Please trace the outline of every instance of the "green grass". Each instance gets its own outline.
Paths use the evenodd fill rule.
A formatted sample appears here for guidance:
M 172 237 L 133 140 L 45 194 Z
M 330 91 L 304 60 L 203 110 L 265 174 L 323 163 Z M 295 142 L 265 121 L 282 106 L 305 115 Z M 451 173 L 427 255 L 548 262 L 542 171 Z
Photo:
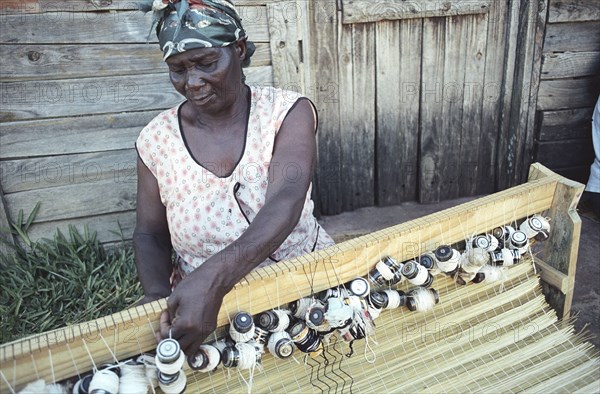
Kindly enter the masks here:
M 143 292 L 138 280 L 134 262 L 134 256 L 132 246 L 124 244 L 107 250 L 98 240 L 95 232 L 90 232 L 85 228 L 82 235 L 74 226 L 69 226 L 68 234 L 64 234 L 58 229 L 52 240 L 31 241 L 27 232 L 39 207 L 38 205 L 25 221 L 21 212 L 9 231 L 20 241 L 15 245 L 11 245 L 12 252 L 0 255 L 0 343 L 5 343 L 19 338 L 72 324 L 94 319 L 125 309 L 141 298 Z

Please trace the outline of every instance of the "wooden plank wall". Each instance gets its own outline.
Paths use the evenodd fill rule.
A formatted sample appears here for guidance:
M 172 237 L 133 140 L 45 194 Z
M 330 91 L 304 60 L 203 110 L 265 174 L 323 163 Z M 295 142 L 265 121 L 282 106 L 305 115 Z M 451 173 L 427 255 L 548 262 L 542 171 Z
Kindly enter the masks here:
M 372 205 L 393 205 L 416 199 L 424 203 L 487 193 L 524 181 L 530 161 L 533 137 L 533 123 L 547 1 L 488 1 L 440 2 L 428 0 L 406 2 L 343 0 L 336 5 L 333 1 L 316 1 L 310 11 L 311 77 L 321 93 L 334 86 L 334 101 L 316 96 L 323 120 L 319 140 L 319 187 L 322 213 L 332 214 Z M 320 177 L 327 173 L 327 183 Z
M 71 223 L 81 228 L 85 223 L 98 232 L 100 239 L 106 242 L 119 242 L 120 236 L 116 232 L 120 224 L 126 239 L 131 238 L 135 219 L 134 215 L 136 183 L 134 142 L 141 128 L 161 110 L 174 106 L 183 99 L 172 88 L 154 33 L 148 36 L 153 16 L 138 12 L 134 1 L 115 0 L 107 2 L 29 0 L 1 2 L 0 57 L 0 91 L 2 103 L 0 110 L 0 226 L 15 218 L 21 208 L 27 215 L 39 200 L 42 204 L 31 231 L 33 238 L 50 237 L 57 227 L 64 230 Z M 249 84 L 273 84 L 267 8 L 268 0 L 238 0 L 238 5 L 250 37 L 257 44 L 257 51 L 246 74 Z
M 535 153 L 535 159 L 561 175 L 584 183 L 588 181 L 589 171 L 594 155 L 591 137 L 591 122 L 593 109 L 600 93 L 600 3 L 596 0 L 550 0 L 549 13 L 543 52 L 543 61 L 537 107 Z

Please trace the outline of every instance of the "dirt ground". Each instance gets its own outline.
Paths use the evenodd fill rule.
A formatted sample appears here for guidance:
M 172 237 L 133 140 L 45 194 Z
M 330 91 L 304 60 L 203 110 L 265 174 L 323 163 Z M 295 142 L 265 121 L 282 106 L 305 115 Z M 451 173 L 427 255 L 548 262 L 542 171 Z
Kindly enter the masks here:
M 579 248 L 575 289 L 572 307 L 572 316 L 576 316 L 575 327 L 578 332 L 584 328 L 591 336 L 590 340 L 595 346 L 600 348 L 600 221 L 583 202 L 578 210 L 582 219 L 582 229 Z M 323 216 L 319 220 L 325 230 L 338 242 L 352 238 L 423 216 L 472 200 L 472 198 L 462 198 L 434 204 L 420 204 L 412 202 L 390 207 L 369 207 L 333 216 Z

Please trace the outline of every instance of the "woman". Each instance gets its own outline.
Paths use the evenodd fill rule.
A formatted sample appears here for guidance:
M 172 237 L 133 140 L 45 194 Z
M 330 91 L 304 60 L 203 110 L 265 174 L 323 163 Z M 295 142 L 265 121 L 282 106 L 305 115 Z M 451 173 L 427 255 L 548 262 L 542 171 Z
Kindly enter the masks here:
M 255 47 L 248 40 L 238 15 L 230 3 L 220 1 L 202 1 L 154 2 L 153 7 L 159 18 L 157 33 L 173 85 L 187 100 L 176 107 L 160 114 L 142 130 L 136 144 L 138 160 L 137 222 L 134 237 L 138 273 L 145 293 L 144 303 L 169 295 L 167 310 L 161 316 L 161 336 L 176 338 L 187 355 L 193 355 L 208 334 L 216 328 L 216 318 L 224 296 L 240 279 L 261 264 L 289 258 L 331 245 L 333 241 L 320 227 L 312 214 L 313 204 L 310 198 L 311 181 L 316 153 L 316 113 L 311 102 L 295 93 L 269 88 L 250 87 L 244 84 L 242 66 L 248 64 Z M 171 258 L 173 249 L 177 256 L 174 267 Z

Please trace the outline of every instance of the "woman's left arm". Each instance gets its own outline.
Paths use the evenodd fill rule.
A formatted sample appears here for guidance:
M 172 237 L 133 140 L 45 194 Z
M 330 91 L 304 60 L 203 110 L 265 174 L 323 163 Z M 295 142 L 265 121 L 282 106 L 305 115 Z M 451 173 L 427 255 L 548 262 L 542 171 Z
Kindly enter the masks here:
M 272 158 L 269 169 L 269 180 L 265 204 L 244 233 L 234 242 L 207 260 L 184 279 L 179 284 L 168 299 L 168 308 L 161 318 L 161 333 L 165 338 L 171 329 L 171 335 L 179 341 L 186 354 L 193 354 L 204 340 L 216 327 L 217 316 L 224 296 L 232 289 L 234 285 L 274 252 L 282 244 L 298 223 L 312 177 L 316 156 L 315 123 L 316 116 L 311 103 L 305 99 L 300 99 L 288 113 L 277 134 Z

